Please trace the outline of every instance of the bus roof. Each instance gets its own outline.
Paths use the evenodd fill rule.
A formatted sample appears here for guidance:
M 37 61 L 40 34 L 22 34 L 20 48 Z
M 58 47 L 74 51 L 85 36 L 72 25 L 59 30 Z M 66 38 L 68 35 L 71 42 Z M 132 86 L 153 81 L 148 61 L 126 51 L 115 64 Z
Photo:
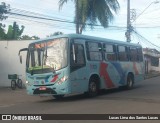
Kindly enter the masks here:
M 136 44 L 123 41 L 113 40 L 115 39 L 109 39 L 97 37 L 84 35 L 80 34 L 66 34 L 62 35 L 54 36 L 43 39 L 37 40 L 31 43 L 31 44 L 39 42 L 43 42 L 52 40 L 58 38 L 75 38 L 79 39 L 77 38 L 83 39 L 95 41 L 105 42 L 117 44 L 127 45 L 134 46 L 140 46 L 141 48 L 141 45 L 140 44 Z

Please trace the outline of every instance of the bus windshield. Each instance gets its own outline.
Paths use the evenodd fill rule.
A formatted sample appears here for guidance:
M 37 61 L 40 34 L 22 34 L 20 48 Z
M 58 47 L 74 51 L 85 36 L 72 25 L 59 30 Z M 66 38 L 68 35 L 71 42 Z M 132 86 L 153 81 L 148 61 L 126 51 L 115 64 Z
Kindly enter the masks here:
M 60 39 L 55 39 L 50 41 L 42 42 L 38 42 L 34 43 L 29 46 L 29 49 L 27 57 L 27 71 L 32 73 L 34 74 L 50 72 L 54 72 L 55 71 L 63 68 L 67 66 L 67 59 L 68 39 L 66 38 L 58 38 Z

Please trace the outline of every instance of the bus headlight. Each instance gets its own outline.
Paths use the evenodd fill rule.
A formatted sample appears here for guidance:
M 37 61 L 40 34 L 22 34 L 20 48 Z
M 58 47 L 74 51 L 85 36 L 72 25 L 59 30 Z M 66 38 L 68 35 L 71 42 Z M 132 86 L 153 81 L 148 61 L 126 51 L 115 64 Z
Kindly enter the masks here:
M 59 84 L 61 84 L 68 79 L 68 76 L 65 76 L 61 78 L 56 82 Z
M 26 81 L 26 85 L 29 86 L 31 86 L 31 83 L 28 81 Z

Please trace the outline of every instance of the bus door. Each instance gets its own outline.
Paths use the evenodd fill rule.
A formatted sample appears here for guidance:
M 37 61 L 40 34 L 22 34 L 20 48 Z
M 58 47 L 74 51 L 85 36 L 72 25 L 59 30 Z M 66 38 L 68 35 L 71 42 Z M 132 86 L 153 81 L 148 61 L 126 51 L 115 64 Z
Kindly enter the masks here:
M 81 40 L 83 39 L 77 39 L 73 40 L 73 41 L 71 45 L 71 49 L 70 47 L 71 51 L 70 62 L 70 69 L 71 73 L 70 76 L 72 91 L 72 93 L 80 93 L 86 91 L 87 87 L 87 78 L 86 80 L 87 76 L 86 67 L 86 62 L 84 50 L 84 44 L 81 42 L 85 42 Z
M 103 76 L 108 76 L 108 78 L 103 77 L 105 78 L 107 88 L 113 88 L 117 86 L 118 86 L 118 81 L 120 81 L 120 77 L 118 72 L 117 69 L 120 66 L 117 61 L 116 45 L 115 44 L 111 44 L 105 43 L 104 45 L 103 43 L 104 54 L 104 58 L 106 62 L 107 65 L 106 68 L 105 67 L 102 67 L 103 69 L 105 68 L 106 72 L 107 73 Z

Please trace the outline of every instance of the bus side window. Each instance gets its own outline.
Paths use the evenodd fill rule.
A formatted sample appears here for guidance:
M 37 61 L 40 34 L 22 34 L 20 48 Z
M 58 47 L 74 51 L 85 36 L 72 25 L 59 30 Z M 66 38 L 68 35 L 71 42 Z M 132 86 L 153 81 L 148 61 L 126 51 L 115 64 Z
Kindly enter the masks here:
M 72 60 L 71 64 L 74 65 L 75 65 L 78 66 L 76 65 L 80 66 L 84 66 L 85 64 L 84 48 L 82 44 L 76 44 L 78 43 L 72 45 L 72 57 L 71 62 Z
M 128 61 L 129 59 L 128 58 L 127 51 L 127 47 L 125 46 L 119 45 L 118 48 L 118 53 L 119 61 Z
M 105 60 L 108 61 L 106 60 L 111 61 L 116 61 L 117 57 L 116 56 L 116 46 L 114 45 L 108 44 L 104 44 L 103 46 L 105 53 L 104 52 L 105 56 Z
M 137 53 L 138 51 L 137 57 L 137 61 L 142 62 L 143 61 L 143 57 L 142 48 L 137 48 Z
M 130 47 L 130 60 L 135 62 L 136 60 L 137 62 L 137 51 L 136 47 Z
M 86 42 L 86 52 L 88 60 L 93 61 L 102 61 L 102 44 L 97 42 Z
M 130 61 L 131 57 L 130 59 L 130 48 L 126 46 L 126 52 L 128 61 Z

